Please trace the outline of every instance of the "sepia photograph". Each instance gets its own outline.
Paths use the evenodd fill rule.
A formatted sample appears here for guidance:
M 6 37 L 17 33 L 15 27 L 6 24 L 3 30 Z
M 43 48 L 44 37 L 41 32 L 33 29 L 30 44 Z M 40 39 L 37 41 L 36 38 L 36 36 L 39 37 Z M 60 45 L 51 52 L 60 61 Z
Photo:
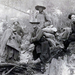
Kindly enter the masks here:
M 0 0 L 0 75 L 75 75 L 75 0 Z

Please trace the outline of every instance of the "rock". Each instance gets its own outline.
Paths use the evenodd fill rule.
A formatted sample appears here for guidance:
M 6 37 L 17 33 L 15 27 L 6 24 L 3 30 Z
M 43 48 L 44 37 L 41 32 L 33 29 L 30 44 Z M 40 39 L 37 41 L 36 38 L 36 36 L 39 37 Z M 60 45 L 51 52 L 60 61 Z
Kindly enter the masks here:
M 25 52 L 22 51 L 20 55 L 20 63 L 28 63 L 29 60 L 32 60 L 33 57 L 32 54 L 27 51 Z
M 63 60 L 60 56 L 58 59 L 54 58 L 52 60 L 50 64 L 48 62 L 46 65 L 46 72 L 43 74 L 39 73 L 33 74 L 36 75 L 75 75 L 75 54 L 73 54 L 70 56 L 65 55 L 63 58 Z
M 63 59 L 60 57 L 57 59 L 53 58 L 51 64 L 49 64 L 50 68 L 49 66 L 47 70 L 46 69 L 46 74 L 44 75 L 75 75 L 75 54 L 74 54 L 70 56 L 65 55 Z
M 22 43 L 21 48 L 25 50 L 29 47 L 30 43 L 29 41 L 24 41 L 26 42 Z
M 30 52 L 31 50 L 31 53 L 34 49 L 35 45 L 34 44 L 30 44 L 29 48 L 28 48 Z

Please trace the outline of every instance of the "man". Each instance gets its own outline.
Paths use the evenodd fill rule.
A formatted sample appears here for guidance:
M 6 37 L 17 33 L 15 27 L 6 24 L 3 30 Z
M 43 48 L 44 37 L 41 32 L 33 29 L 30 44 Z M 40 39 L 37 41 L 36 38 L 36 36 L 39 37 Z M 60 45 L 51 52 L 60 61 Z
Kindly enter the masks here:
M 13 22 L 13 26 L 15 30 L 16 29 L 19 35 L 22 37 L 24 36 L 24 32 L 22 28 L 21 29 L 20 25 L 18 21 L 14 21 L 16 22 Z
M 23 37 L 19 34 L 21 34 L 20 27 L 18 28 L 19 27 L 15 28 L 15 26 L 9 29 L 9 27 L 3 34 L 1 41 L 1 51 L 0 49 L 1 53 L 2 54 L 0 54 L 3 60 L 1 61 L 4 62 L 13 63 L 19 61 L 19 58 L 20 54 L 19 56 L 20 52 L 21 48 L 20 49 L 21 41 L 21 37 Z
M 71 32 L 67 40 L 65 41 L 64 42 L 64 47 L 65 45 L 64 50 L 66 50 L 70 43 L 74 41 L 75 41 L 75 13 L 70 13 L 72 14 L 69 14 L 68 18 L 71 19 Z
M 41 23 L 37 26 L 40 28 L 42 28 L 46 25 L 50 25 L 51 24 L 51 20 L 50 19 L 46 13 L 43 11 L 47 8 L 42 5 L 38 5 L 34 7 L 36 8 L 35 9 L 39 11 L 40 12 L 36 14 L 35 18 L 36 18 L 38 22 L 39 22 Z
M 39 29 L 38 26 L 34 26 L 34 30 L 32 34 L 31 43 L 34 43 L 35 47 L 34 51 L 33 52 L 33 56 L 34 60 L 38 59 L 39 58 L 40 59 L 41 67 L 41 72 L 44 73 L 45 69 L 45 65 L 50 56 L 49 47 L 48 41 L 47 41 L 43 35 L 43 33 L 42 29 Z

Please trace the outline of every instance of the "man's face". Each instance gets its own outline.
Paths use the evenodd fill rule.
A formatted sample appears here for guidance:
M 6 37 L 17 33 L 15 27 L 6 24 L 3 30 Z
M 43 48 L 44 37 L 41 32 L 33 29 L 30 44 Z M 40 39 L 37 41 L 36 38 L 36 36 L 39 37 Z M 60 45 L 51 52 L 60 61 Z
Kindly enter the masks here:
M 16 27 L 20 25 L 16 22 L 13 24 L 15 29 L 16 28 L 18 28 Z
M 13 24 L 12 28 L 14 32 L 15 30 L 16 32 L 17 28 L 18 25 L 17 24 Z
M 39 9 L 39 13 L 43 12 L 43 8 L 40 7 Z
M 36 27 L 38 26 L 34 27 L 34 31 L 37 31 L 38 27 Z

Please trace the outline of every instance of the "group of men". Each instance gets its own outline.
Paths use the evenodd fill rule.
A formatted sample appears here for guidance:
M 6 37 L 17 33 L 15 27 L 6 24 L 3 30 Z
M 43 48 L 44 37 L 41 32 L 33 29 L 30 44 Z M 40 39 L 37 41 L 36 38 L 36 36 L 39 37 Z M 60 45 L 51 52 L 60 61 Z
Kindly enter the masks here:
M 41 72 L 44 73 L 45 71 L 45 65 L 48 60 L 49 60 L 50 56 L 50 47 L 54 47 L 57 48 L 57 46 L 63 50 L 63 51 L 67 52 L 67 48 L 71 42 L 75 41 L 75 13 L 72 13 L 67 17 L 72 20 L 71 31 L 67 29 L 61 29 L 64 31 L 60 33 L 59 34 L 57 28 L 56 28 L 52 25 L 51 24 L 50 17 L 49 19 L 48 15 L 43 11 L 47 8 L 41 5 L 38 5 L 34 8 L 40 12 L 37 14 L 35 18 L 37 18 L 37 22 L 35 22 L 33 23 L 37 23 L 33 26 L 34 30 L 31 34 L 30 43 L 35 45 L 35 47 L 33 51 L 33 59 L 36 60 L 39 58 L 41 66 Z M 17 20 L 15 23 L 14 21 L 12 27 L 6 30 L 3 34 L 1 41 L 1 51 L 0 49 L 1 53 L 0 51 L 1 55 L 0 53 L 1 56 L 4 60 L 2 62 L 6 61 L 8 62 L 12 62 L 19 61 L 19 55 L 21 48 L 21 43 L 22 39 L 25 34 L 21 27 L 20 28 L 19 23 Z M 63 46 L 58 46 L 61 45 L 62 42 Z M 63 35 L 67 35 L 65 36 L 63 38 Z M 39 24 L 37 24 L 38 21 Z M 65 40 L 62 39 L 66 38 L 65 39 Z M 68 36 L 67 38 L 65 37 Z
M 45 70 L 45 65 L 48 60 L 49 60 L 50 56 L 50 47 L 54 47 L 59 49 L 60 48 L 65 52 L 67 52 L 67 48 L 71 42 L 75 41 L 75 13 L 73 13 L 69 14 L 68 18 L 71 19 L 72 23 L 71 22 L 71 27 L 68 27 L 62 28 L 60 34 L 56 28 L 53 29 L 55 30 L 49 31 L 51 30 L 53 26 L 52 27 L 51 22 L 49 18 L 46 13 L 42 10 L 46 9 L 46 7 L 38 5 L 34 8 L 40 12 L 36 15 L 36 17 L 38 22 L 40 22 L 40 24 L 35 26 L 34 25 L 34 30 L 33 34 L 34 32 L 33 36 L 32 34 L 33 38 L 31 38 L 31 43 L 34 43 L 35 47 L 34 51 L 33 52 L 33 57 L 35 61 L 37 58 L 40 58 L 41 64 L 41 72 L 43 73 Z M 55 41 L 57 43 L 54 45 Z M 53 40 L 54 42 L 52 42 Z M 53 45 L 51 44 L 53 43 Z

